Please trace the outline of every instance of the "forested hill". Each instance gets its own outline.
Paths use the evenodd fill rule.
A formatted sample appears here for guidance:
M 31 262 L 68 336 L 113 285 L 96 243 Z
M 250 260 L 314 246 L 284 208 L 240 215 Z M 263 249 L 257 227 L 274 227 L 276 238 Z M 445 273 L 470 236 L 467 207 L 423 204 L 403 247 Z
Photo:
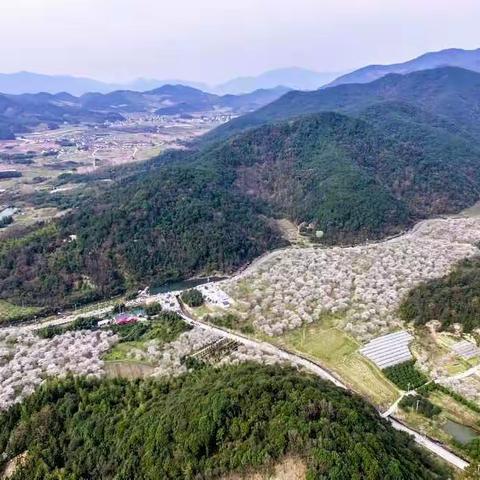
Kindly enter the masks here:
M 307 465 L 307 478 L 323 479 L 420 480 L 446 480 L 452 474 L 415 445 L 413 438 L 394 429 L 360 398 L 343 391 L 326 382 L 290 369 L 245 364 L 221 369 L 208 368 L 168 381 L 87 380 L 82 378 L 50 381 L 21 405 L 16 405 L 0 416 L 0 472 L 7 461 L 21 454 L 25 457 L 10 480 L 85 479 L 163 479 L 206 480 L 224 478 L 226 474 L 265 470 L 289 455 L 299 459 Z
M 12 302 L 47 307 L 77 303 L 108 296 L 156 283 L 202 274 L 233 271 L 267 250 L 285 244 L 273 220 L 286 217 L 297 224 L 304 222 L 313 225 L 309 233 L 314 241 L 318 232 L 323 232 L 322 242 L 348 244 L 398 233 L 423 216 L 455 211 L 474 203 L 480 194 L 480 150 L 444 123 L 432 124 L 429 116 L 405 104 L 392 104 L 386 109 L 376 107 L 368 110 L 368 122 L 335 113 L 323 113 L 284 123 L 264 126 L 200 151 L 175 155 L 167 162 L 161 158 L 144 166 L 135 167 L 134 174 L 85 202 L 68 215 L 19 239 L 0 243 L 0 297 Z
M 480 73 L 452 66 L 415 72 L 405 75 L 391 74 L 370 83 L 362 84 L 346 84 L 309 92 L 292 91 L 266 106 L 256 111 L 233 120 L 219 127 L 205 136 L 204 141 L 217 140 L 256 126 L 269 122 L 283 120 L 301 115 L 324 111 L 337 111 L 360 117 L 366 108 L 384 102 L 398 102 L 407 103 L 428 113 L 453 122 L 467 133 L 480 135 Z

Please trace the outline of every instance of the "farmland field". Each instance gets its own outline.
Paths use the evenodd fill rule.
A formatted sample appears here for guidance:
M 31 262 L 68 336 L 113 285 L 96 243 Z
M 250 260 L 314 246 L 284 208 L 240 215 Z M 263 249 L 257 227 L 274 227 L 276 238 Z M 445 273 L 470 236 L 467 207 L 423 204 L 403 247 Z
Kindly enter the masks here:
M 357 392 L 361 394 L 379 406 L 386 407 L 395 401 L 398 396 L 398 389 L 386 379 L 378 369 L 358 352 L 359 345 L 357 341 L 336 327 L 319 323 L 295 330 L 275 339 L 281 344 L 318 360 L 325 366 L 337 374 Z
M 412 410 L 407 412 L 401 409 L 397 412 L 397 416 L 418 431 L 431 437 L 439 440 L 448 445 L 450 449 L 456 452 L 461 456 L 465 456 L 465 452 L 460 449 L 454 438 L 450 434 L 445 431 L 444 427 L 447 422 L 454 422 L 459 425 L 464 426 L 480 433 L 480 414 L 463 405 L 448 395 L 442 392 L 434 391 L 428 395 L 428 400 L 442 409 L 440 414 L 432 418 L 428 418 L 423 415 Z

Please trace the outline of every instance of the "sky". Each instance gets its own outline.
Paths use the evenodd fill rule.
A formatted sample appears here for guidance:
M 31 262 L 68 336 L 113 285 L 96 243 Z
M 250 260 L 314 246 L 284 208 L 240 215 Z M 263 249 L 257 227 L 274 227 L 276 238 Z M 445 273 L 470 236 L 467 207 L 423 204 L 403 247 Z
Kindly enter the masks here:
M 324 72 L 345 72 L 371 63 L 394 63 L 407 60 L 425 52 L 454 47 L 471 49 L 480 47 L 480 0 L 0 0 L 0 72 L 33 71 L 41 73 L 81 75 L 112 82 L 127 81 L 138 77 L 200 81 L 215 84 L 237 76 L 254 75 L 273 68 L 297 66 Z

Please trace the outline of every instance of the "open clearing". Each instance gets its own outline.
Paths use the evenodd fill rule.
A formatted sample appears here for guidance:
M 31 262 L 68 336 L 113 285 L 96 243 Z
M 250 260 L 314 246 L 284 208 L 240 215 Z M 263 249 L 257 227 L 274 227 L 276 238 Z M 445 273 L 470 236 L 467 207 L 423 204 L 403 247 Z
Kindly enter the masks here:
M 354 390 L 367 398 L 376 405 L 386 407 L 395 401 L 399 394 L 397 388 L 386 379 L 380 371 L 370 362 L 358 353 L 359 345 L 356 340 L 334 326 L 319 323 L 303 327 L 288 333 L 281 337 L 275 338 L 276 342 L 289 348 L 305 354 L 320 361 L 324 365 L 335 373 Z
M 145 378 L 151 375 L 155 371 L 154 367 L 144 363 L 132 361 L 106 361 L 104 367 L 105 373 L 107 377 L 117 377 L 129 379 Z
M 415 335 L 414 340 L 411 345 L 411 349 L 416 359 L 430 374 L 434 378 L 456 375 L 466 371 L 479 363 L 479 358 L 474 358 L 466 360 L 455 354 L 451 347 L 459 340 L 459 337 L 447 332 L 437 332 L 427 327 L 420 327 L 415 330 Z
M 41 309 L 35 307 L 23 307 L 16 305 L 10 303 L 0 299 L 0 325 L 5 322 L 9 321 L 13 321 L 28 315 L 33 315 Z
M 261 473 L 260 472 L 254 473 L 248 473 L 243 475 L 233 474 L 222 478 L 222 480 L 306 480 L 306 467 L 304 462 L 300 459 L 289 457 L 273 467 L 271 472 Z
M 105 354 L 104 359 L 106 361 L 132 361 L 128 354 L 135 350 L 139 350 L 143 351 L 146 349 L 145 342 L 137 341 L 133 341 L 127 342 L 118 343 L 112 347 L 112 349 Z
M 404 421 L 413 428 L 423 434 L 427 435 L 440 441 L 449 446 L 450 449 L 464 458 L 465 452 L 459 448 L 454 438 L 444 430 L 443 426 L 449 420 L 461 425 L 471 428 L 480 433 L 480 415 L 455 400 L 448 395 L 441 392 L 435 391 L 428 396 L 429 400 L 436 405 L 442 408 L 442 412 L 437 416 L 432 418 L 428 418 L 412 410 L 407 412 L 401 409 L 398 410 L 396 416 Z
M 429 399 L 443 409 L 442 415 L 464 425 L 469 426 L 477 430 L 480 430 L 480 414 L 472 410 L 466 406 L 460 403 L 447 394 L 438 391 L 434 391 L 429 395 Z

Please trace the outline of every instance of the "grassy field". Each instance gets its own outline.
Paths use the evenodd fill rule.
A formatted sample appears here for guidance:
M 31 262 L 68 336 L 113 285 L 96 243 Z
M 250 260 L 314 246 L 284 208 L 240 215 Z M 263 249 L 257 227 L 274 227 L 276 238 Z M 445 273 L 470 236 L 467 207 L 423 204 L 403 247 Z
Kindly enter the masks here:
M 0 325 L 5 322 L 16 320 L 25 316 L 29 315 L 33 315 L 40 310 L 40 308 L 34 307 L 23 307 L 9 303 L 0 299 Z
M 189 312 L 195 317 L 201 319 L 208 315 L 212 316 L 219 315 L 225 315 L 225 309 L 204 304 L 198 307 L 186 307 Z
M 115 345 L 104 355 L 103 359 L 106 361 L 132 361 L 128 355 L 130 351 L 134 349 L 143 350 L 145 349 L 144 342 L 138 341 L 132 341 L 130 342 L 125 342 L 119 343 Z
M 150 365 L 135 361 L 109 361 L 105 363 L 105 370 L 107 377 L 114 378 L 123 378 L 130 379 L 145 378 L 151 375 L 155 369 Z
M 398 398 L 399 392 L 397 388 L 384 377 L 380 370 L 358 353 L 359 344 L 344 332 L 334 326 L 334 321 L 331 319 L 297 329 L 279 338 L 277 342 L 289 348 L 305 354 L 319 361 L 329 369 L 334 372 L 355 391 L 366 398 L 379 407 L 386 408 Z
M 443 409 L 441 416 L 452 420 L 480 431 L 480 414 L 472 410 L 466 406 L 460 403 L 448 395 L 438 391 L 434 391 L 429 396 L 429 400 Z

